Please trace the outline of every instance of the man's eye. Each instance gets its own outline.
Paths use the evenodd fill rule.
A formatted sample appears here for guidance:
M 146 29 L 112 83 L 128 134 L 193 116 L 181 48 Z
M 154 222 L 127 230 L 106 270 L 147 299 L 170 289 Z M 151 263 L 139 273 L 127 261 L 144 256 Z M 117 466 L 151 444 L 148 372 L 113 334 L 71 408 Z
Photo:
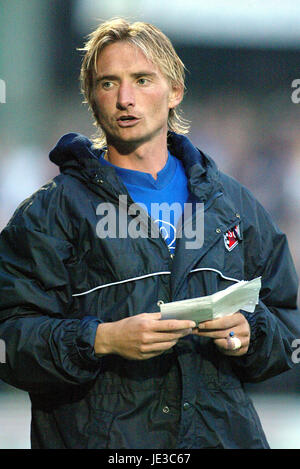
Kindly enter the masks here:
M 111 88 L 113 86 L 112 82 L 103 82 L 102 84 L 102 88 L 107 89 Z
M 145 78 L 139 78 L 138 81 L 139 84 L 144 85 L 149 81 Z

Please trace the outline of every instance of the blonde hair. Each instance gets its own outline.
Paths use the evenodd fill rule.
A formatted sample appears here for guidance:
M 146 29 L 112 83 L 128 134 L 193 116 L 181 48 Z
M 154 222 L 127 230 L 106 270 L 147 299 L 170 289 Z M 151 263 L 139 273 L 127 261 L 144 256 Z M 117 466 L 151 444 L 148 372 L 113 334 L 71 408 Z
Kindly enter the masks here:
M 106 145 L 106 138 L 97 115 L 97 108 L 94 96 L 94 91 L 95 75 L 97 71 L 97 60 L 100 53 L 105 46 L 120 41 L 126 41 L 140 48 L 147 58 L 160 68 L 160 70 L 170 83 L 172 87 L 181 87 L 184 91 L 185 87 L 184 81 L 185 79 L 185 66 L 177 54 L 170 40 L 157 28 L 149 23 L 139 22 L 135 22 L 131 24 L 122 18 L 114 18 L 103 23 L 88 36 L 88 40 L 80 50 L 85 52 L 82 63 L 80 73 L 81 89 L 85 99 L 84 103 L 87 103 L 94 116 L 94 124 L 97 128 L 97 134 L 92 138 L 95 148 L 101 148 Z M 169 110 L 168 123 L 168 129 L 177 133 L 187 134 L 189 130 L 189 124 L 186 120 L 182 118 L 180 110 L 176 107 Z

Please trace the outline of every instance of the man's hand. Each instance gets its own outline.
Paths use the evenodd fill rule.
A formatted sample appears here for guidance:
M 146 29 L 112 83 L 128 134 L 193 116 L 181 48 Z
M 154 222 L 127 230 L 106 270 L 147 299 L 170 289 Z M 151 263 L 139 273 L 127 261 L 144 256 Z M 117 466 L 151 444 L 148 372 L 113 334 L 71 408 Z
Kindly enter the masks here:
M 198 328 L 193 329 L 193 334 L 204 337 L 209 337 L 213 339 L 216 346 L 220 352 L 226 355 L 237 356 L 242 356 L 248 351 L 250 340 L 250 326 L 244 315 L 239 312 L 235 313 L 235 314 L 212 320 L 203 322 L 198 325 Z M 229 333 L 234 331 L 234 337 L 238 338 L 241 342 L 241 347 L 235 350 L 232 349 L 233 342 L 230 339 Z
M 161 354 L 175 345 L 180 338 L 192 333 L 192 330 L 196 325 L 194 321 L 186 320 L 160 320 L 162 313 L 144 313 L 125 318 L 119 321 L 99 324 L 97 331 L 94 347 L 95 355 L 116 354 L 128 359 L 137 360 L 142 360 L 151 358 Z

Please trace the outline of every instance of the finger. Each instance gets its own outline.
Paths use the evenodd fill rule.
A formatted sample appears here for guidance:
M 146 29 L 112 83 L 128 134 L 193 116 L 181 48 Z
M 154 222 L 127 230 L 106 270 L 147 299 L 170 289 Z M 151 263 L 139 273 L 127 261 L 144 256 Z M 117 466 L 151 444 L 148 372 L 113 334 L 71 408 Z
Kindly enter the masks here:
M 176 330 L 172 333 L 159 331 L 154 334 L 156 335 L 151 336 L 152 341 L 154 342 L 158 342 L 158 343 L 176 340 L 176 341 L 183 337 L 192 333 L 192 328 L 188 328 L 190 329 L 184 329 Z
M 173 333 L 157 331 L 158 332 L 149 332 L 143 335 L 140 343 L 144 345 L 160 344 L 166 342 L 171 342 L 176 341 L 176 342 L 181 338 L 192 333 L 192 329 L 190 328 L 191 329 L 187 329 L 171 332 Z
M 243 339 L 240 339 L 241 343 L 241 347 L 236 349 L 233 349 L 231 344 L 229 343 L 231 342 L 226 339 L 216 339 L 214 342 L 217 347 L 220 351 L 222 353 L 229 356 L 238 356 L 242 355 L 246 353 L 248 349 L 248 341 L 244 341 Z
M 238 312 L 233 314 L 219 318 L 207 321 L 202 322 L 198 324 L 198 329 L 203 330 L 221 329 L 222 330 L 232 328 L 239 325 L 241 321 L 241 317 L 239 316 L 245 317 Z
M 177 340 L 172 340 L 174 341 L 168 341 L 159 343 L 145 344 L 141 346 L 139 352 L 140 352 L 140 356 L 147 358 L 158 355 L 168 350 L 174 346 L 177 342 Z
M 200 331 L 196 329 L 194 329 L 192 333 L 200 337 L 207 337 L 213 339 L 225 339 L 228 335 L 231 330 L 232 329 L 226 330 L 210 330 Z
M 244 327 L 233 327 L 231 328 L 222 330 L 222 329 L 218 330 L 220 329 L 210 330 L 211 329 L 203 330 L 193 329 L 192 333 L 195 335 L 202 337 L 209 337 L 213 339 L 217 339 L 226 338 L 228 337 L 230 333 L 234 332 L 234 335 L 239 337 L 244 336 L 248 336 L 248 330 L 243 328 Z
M 161 313 L 159 312 L 156 312 L 152 313 L 142 313 L 136 316 L 146 317 L 144 318 L 148 319 L 159 320 L 161 317 Z
M 156 321 L 153 325 L 153 330 L 156 331 L 162 331 L 160 332 L 169 331 L 178 331 L 195 328 L 197 324 L 193 321 L 189 320 L 183 320 L 167 319 L 169 320 L 164 320 Z
M 242 344 L 241 339 L 237 337 L 231 337 L 227 338 L 227 345 L 230 350 L 236 350 L 240 348 L 241 348 Z

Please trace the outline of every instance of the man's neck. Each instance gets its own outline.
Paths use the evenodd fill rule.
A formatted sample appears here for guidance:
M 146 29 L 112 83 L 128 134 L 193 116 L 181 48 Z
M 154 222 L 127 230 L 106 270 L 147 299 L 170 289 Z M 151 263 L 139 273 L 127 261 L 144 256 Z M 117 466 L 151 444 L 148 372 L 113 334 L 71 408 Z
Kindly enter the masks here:
M 152 142 L 146 142 L 131 151 L 129 150 L 125 152 L 118 151 L 118 148 L 114 145 L 108 144 L 106 155 L 106 159 L 111 163 L 122 168 L 139 171 L 151 174 L 155 180 L 157 177 L 157 173 L 165 166 L 168 157 L 168 153 L 166 141 L 164 143 L 160 142 L 159 144 Z

